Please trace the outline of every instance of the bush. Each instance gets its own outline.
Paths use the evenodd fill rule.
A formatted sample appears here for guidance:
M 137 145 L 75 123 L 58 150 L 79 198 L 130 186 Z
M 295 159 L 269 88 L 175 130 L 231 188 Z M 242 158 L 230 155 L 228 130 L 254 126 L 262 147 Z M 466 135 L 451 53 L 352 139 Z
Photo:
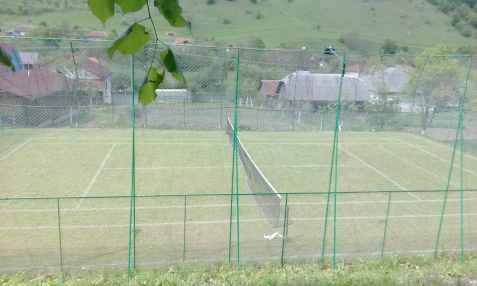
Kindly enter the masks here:
M 230 24 L 231 22 L 231 20 L 226 18 L 226 19 L 223 20 L 223 24 Z
M 465 37 L 470 37 L 472 34 L 471 28 L 469 26 L 465 26 L 464 29 L 463 27 L 461 31 L 460 29 L 460 33 Z
M 215 0 L 207 0 L 207 5 L 214 5 L 215 4 Z

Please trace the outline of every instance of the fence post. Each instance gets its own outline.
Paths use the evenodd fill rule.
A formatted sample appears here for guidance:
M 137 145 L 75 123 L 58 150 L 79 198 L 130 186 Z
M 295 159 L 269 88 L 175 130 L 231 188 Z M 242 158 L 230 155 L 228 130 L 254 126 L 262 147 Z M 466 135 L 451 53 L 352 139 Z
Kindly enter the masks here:
M 184 195 L 184 207 L 183 224 L 183 254 L 182 258 L 183 262 L 185 262 L 186 250 L 186 231 L 187 213 L 187 195 Z
M 449 188 L 454 163 L 455 159 L 455 155 L 457 148 L 457 142 L 460 136 L 461 143 L 460 146 L 461 150 L 460 157 L 460 185 L 461 207 L 461 215 L 460 222 L 461 232 L 460 236 L 461 244 L 461 262 L 464 262 L 463 243 L 463 196 L 463 151 L 463 137 L 462 139 L 463 132 L 462 128 L 463 123 L 464 105 L 467 85 L 469 78 L 472 57 L 470 57 L 464 91 L 463 92 L 461 98 L 461 102 L 459 112 L 459 119 L 456 128 L 456 132 L 453 146 L 453 150 L 450 163 L 449 170 L 443 203 L 439 223 L 438 230 L 434 252 L 434 257 L 437 257 L 437 251 L 439 243 L 442 226 Z
M 283 235 L 282 239 L 281 256 L 281 265 L 283 268 L 284 264 L 284 260 L 285 242 L 286 238 L 287 240 L 288 232 L 289 213 L 288 204 L 288 193 L 286 193 L 285 196 L 284 218 L 283 229 L 282 231 Z
M 60 270 L 63 271 L 63 262 L 62 247 L 62 243 L 61 226 L 60 209 L 60 205 L 59 198 L 57 198 L 57 210 L 58 226 L 59 244 L 60 263 Z
M 388 221 L 390 206 L 391 199 L 392 193 L 392 191 L 390 191 L 389 194 L 387 208 L 385 222 L 383 238 L 382 244 L 381 255 L 381 260 L 383 257 L 385 247 L 386 235 L 387 231 Z
M 132 121 L 132 138 L 131 161 L 131 175 L 130 198 L 130 203 L 129 226 L 128 249 L 128 260 L 127 273 L 129 277 L 131 274 L 131 258 L 133 261 L 133 270 L 135 267 L 135 237 L 136 228 L 135 221 L 135 116 L 134 85 L 134 55 L 131 55 L 130 59 L 131 63 L 131 87 L 132 101 L 131 105 Z

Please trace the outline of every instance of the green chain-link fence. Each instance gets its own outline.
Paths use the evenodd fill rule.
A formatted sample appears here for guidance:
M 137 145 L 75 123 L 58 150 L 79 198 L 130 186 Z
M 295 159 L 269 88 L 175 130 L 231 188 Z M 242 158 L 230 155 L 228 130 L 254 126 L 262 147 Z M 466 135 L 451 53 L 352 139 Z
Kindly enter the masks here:
M 324 54 L 320 51 L 249 50 L 211 47 L 171 46 L 186 78 L 186 85 L 166 77 L 155 102 L 145 107 L 137 105 L 137 89 L 149 64 L 159 67 L 152 44 L 134 56 L 115 55 L 111 61 L 105 54 L 110 42 L 61 40 L 54 45 L 46 39 L 1 38 L 1 42 L 12 41 L 20 53 L 38 53 L 38 59 L 15 73 L 0 72 L 0 190 L 1 236 L 0 273 L 19 270 L 106 268 L 131 269 L 185 263 L 279 261 L 298 259 L 309 260 L 372 259 L 394 254 L 435 256 L 443 252 L 457 252 L 462 256 L 477 249 L 476 217 L 477 213 L 477 99 L 475 85 L 475 65 L 470 56 L 414 55 Z

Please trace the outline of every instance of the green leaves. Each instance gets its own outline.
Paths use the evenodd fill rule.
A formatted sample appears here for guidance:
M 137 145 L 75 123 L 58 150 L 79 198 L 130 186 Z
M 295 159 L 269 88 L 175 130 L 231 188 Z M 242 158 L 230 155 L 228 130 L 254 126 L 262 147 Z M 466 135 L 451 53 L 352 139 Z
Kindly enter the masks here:
M 162 68 L 156 71 L 156 68 L 150 67 L 139 90 L 139 94 L 138 99 L 143 106 L 147 106 L 150 102 L 151 103 L 156 99 L 157 95 L 155 91 L 160 84 L 163 80 L 165 75 L 165 70 Z
M 180 81 L 185 82 L 185 79 L 183 75 L 172 51 L 168 48 L 159 54 L 164 67 L 156 71 L 156 68 L 150 67 L 141 86 L 139 90 L 139 101 L 143 106 L 147 106 L 148 104 L 152 102 L 156 99 L 157 95 L 155 91 L 163 80 L 165 76 L 166 69 L 176 80 Z
M 104 25 L 106 21 L 114 15 L 114 5 L 115 1 L 113 0 L 87 0 L 88 6 L 91 11 L 103 24 Z M 130 1 L 135 2 L 135 0 Z
M 183 27 L 187 26 L 187 22 L 182 16 L 182 9 L 179 4 L 178 0 L 154 0 L 154 5 L 168 22 L 171 26 L 176 27 Z
M 147 0 L 115 0 L 116 4 L 120 7 L 123 13 L 124 14 L 138 11 L 142 9 L 147 2 Z
M 14 73 L 15 69 L 11 60 L 11 56 L 7 53 L 0 47 L 0 63 L 11 69 Z
M 160 55 L 161 61 L 165 68 L 157 70 L 151 66 L 139 90 L 139 100 L 144 107 L 155 100 L 157 95 L 155 91 L 164 78 L 166 70 L 176 79 L 185 83 L 185 79 L 173 53 L 168 47 Z M 118 51 L 123 54 L 133 54 L 137 52 L 146 45 L 150 38 L 150 34 L 146 30 L 145 26 L 135 23 L 116 39 L 107 51 L 108 56 L 112 59 L 115 52 Z M 138 11 L 148 4 L 147 0 L 87 0 L 88 6 L 91 11 L 103 24 L 115 14 L 115 3 L 119 6 L 124 14 Z M 182 10 L 178 0 L 154 0 L 154 5 L 171 26 L 176 27 L 187 27 L 191 28 L 191 23 L 189 23 L 182 17 Z M 1 63 L 8 63 L 7 55 L 1 51 L 0 56 Z M 148 19 L 152 21 L 150 12 Z M 154 29 L 157 41 L 157 33 Z
M 180 81 L 185 82 L 185 79 L 180 68 L 172 51 L 168 48 L 167 49 L 162 52 L 161 52 L 160 56 L 163 64 L 167 70 L 176 80 Z
M 145 46 L 148 41 L 150 37 L 149 33 L 145 31 L 145 27 L 139 24 L 133 24 L 116 40 L 114 42 L 112 46 L 106 51 L 110 58 L 112 58 L 116 50 L 123 54 L 133 54 L 140 50 L 141 48 Z

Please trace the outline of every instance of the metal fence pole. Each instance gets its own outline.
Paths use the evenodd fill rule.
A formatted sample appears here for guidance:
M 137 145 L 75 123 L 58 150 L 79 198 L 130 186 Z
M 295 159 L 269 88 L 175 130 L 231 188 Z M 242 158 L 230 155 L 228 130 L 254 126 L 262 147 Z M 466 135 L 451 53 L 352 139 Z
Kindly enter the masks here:
M 285 242 L 286 238 L 287 240 L 288 230 L 288 220 L 289 216 L 288 203 L 288 193 L 286 193 L 285 196 L 284 218 L 284 220 L 282 232 L 283 233 L 281 249 L 281 265 L 283 268 L 284 264 L 284 260 Z
M 60 268 L 62 272 L 63 270 L 63 261 L 62 244 L 61 225 L 60 206 L 60 202 L 58 197 L 57 199 L 57 209 L 58 227 L 59 245 L 60 263 Z
M 381 259 L 383 258 L 384 252 L 385 247 L 386 237 L 388 222 L 390 207 L 390 205 L 392 193 L 391 190 L 389 193 L 387 206 L 385 222 L 383 238 L 382 244 L 381 255 Z
M 187 213 L 187 195 L 185 195 L 184 198 L 184 207 L 183 224 L 183 253 L 182 258 L 183 262 L 185 262 L 186 252 L 186 231 Z
M 131 162 L 131 175 L 130 198 L 129 232 L 128 253 L 128 267 L 127 271 L 129 277 L 131 273 L 131 258 L 133 261 L 133 270 L 135 267 L 135 205 L 135 114 L 134 97 L 135 93 L 134 80 L 134 55 L 131 55 L 130 59 L 131 61 L 131 85 L 132 101 L 131 105 L 132 121 L 132 139 Z

